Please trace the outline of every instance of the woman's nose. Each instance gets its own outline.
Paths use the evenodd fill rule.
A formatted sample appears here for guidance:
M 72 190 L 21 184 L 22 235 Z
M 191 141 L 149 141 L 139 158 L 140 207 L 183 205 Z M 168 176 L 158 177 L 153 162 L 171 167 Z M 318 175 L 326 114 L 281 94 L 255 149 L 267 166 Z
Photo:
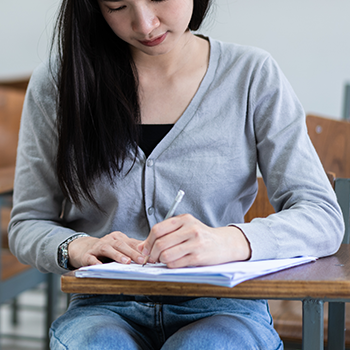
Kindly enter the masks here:
M 132 29 L 136 32 L 144 35 L 148 35 L 149 34 L 160 25 L 160 22 L 158 18 L 152 9 L 145 6 L 146 7 L 139 8 L 134 10 L 134 16 L 132 24 Z

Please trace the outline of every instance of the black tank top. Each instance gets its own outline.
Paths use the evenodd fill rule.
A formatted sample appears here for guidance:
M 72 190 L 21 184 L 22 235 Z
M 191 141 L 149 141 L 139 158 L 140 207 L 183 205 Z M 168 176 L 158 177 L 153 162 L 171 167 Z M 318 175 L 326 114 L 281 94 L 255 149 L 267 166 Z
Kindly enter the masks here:
M 153 150 L 157 145 L 165 136 L 169 132 L 173 126 L 173 124 L 141 124 L 140 133 L 140 140 L 139 145 L 147 157 L 150 155 Z

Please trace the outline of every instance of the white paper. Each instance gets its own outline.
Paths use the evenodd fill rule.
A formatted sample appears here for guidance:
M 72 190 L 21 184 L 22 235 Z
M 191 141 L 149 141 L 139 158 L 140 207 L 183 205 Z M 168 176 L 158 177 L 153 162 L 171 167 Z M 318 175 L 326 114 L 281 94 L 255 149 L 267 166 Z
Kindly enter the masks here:
M 162 264 L 148 264 L 144 266 L 133 263 L 127 265 L 114 262 L 110 263 L 83 267 L 75 272 L 75 277 L 89 278 L 125 279 L 130 280 L 162 281 L 175 282 L 206 283 L 223 286 L 232 287 L 244 281 L 267 274 L 310 262 L 315 261 L 317 257 L 297 257 L 297 258 L 236 262 L 218 265 L 199 267 L 191 267 L 174 269 L 170 269 Z

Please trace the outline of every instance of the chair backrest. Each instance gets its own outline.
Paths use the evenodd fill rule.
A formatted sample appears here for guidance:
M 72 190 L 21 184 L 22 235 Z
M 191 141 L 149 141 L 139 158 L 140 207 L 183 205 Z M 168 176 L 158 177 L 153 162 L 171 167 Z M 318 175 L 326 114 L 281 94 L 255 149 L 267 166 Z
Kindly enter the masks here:
M 0 167 L 15 166 L 20 121 L 24 99 L 25 94 L 24 90 L 0 87 Z
M 257 217 L 266 217 L 271 214 L 275 212 L 274 209 L 270 203 L 268 198 L 267 189 L 262 178 L 258 176 L 258 192 L 255 200 L 253 204 L 245 216 L 245 222 L 249 222 L 253 219 Z
M 350 163 L 349 159 L 350 155 L 350 122 L 348 121 L 326 118 L 314 115 L 308 115 L 306 120 L 309 136 L 318 154 L 326 172 L 330 171 L 335 173 L 338 178 L 350 178 Z
M 338 201 L 344 216 L 345 228 L 343 243 L 349 244 L 350 229 L 349 227 L 350 199 L 350 121 L 333 119 L 312 115 L 308 115 L 306 121 L 310 138 L 318 154 L 326 172 L 332 171 L 336 174 L 336 178 L 334 186 Z
M 29 84 L 30 76 L 23 76 L 13 79 L 6 79 L 8 80 L 1 79 L 0 82 L 0 87 L 12 88 L 19 89 L 25 91 L 26 91 L 28 84 Z
M 253 219 L 257 217 L 266 217 L 271 214 L 275 212 L 274 209 L 270 203 L 267 193 L 267 189 L 262 178 L 258 176 L 258 192 L 255 200 L 253 204 L 245 216 L 245 222 L 249 222 Z M 336 178 L 335 173 L 331 172 L 327 172 L 327 176 L 333 188 L 335 188 Z M 345 202 L 345 197 L 343 201 Z M 342 186 L 346 186 L 345 184 Z
M 335 173 L 337 178 L 350 178 L 350 121 L 339 120 L 313 115 L 308 115 L 306 120 L 309 136 L 319 156 L 325 170 L 334 188 L 334 176 L 329 173 Z M 266 187 L 262 178 L 258 178 L 258 191 L 257 196 L 252 206 L 245 216 L 245 222 L 249 222 L 256 217 L 265 217 L 273 213 L 274 210 L 268 199 Z

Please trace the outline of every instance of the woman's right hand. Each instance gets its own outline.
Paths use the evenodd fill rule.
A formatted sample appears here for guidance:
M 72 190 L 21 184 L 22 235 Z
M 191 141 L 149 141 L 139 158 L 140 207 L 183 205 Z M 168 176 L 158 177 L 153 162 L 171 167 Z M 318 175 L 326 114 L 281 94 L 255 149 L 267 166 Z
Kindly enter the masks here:
M 69 263 L 72 267 L 77 268 L 91 265 L 102 264 L 104 260 L 109 259 L 120 263 L 127 264 L 133 261 L 140 264 L 144 263 L 144 258 L 137 248 L 141 241 L 130 238 L 121 232 L 115 231 L 101 238 L 89 237 L 81 237 L 71 242 L 68 246 Z

